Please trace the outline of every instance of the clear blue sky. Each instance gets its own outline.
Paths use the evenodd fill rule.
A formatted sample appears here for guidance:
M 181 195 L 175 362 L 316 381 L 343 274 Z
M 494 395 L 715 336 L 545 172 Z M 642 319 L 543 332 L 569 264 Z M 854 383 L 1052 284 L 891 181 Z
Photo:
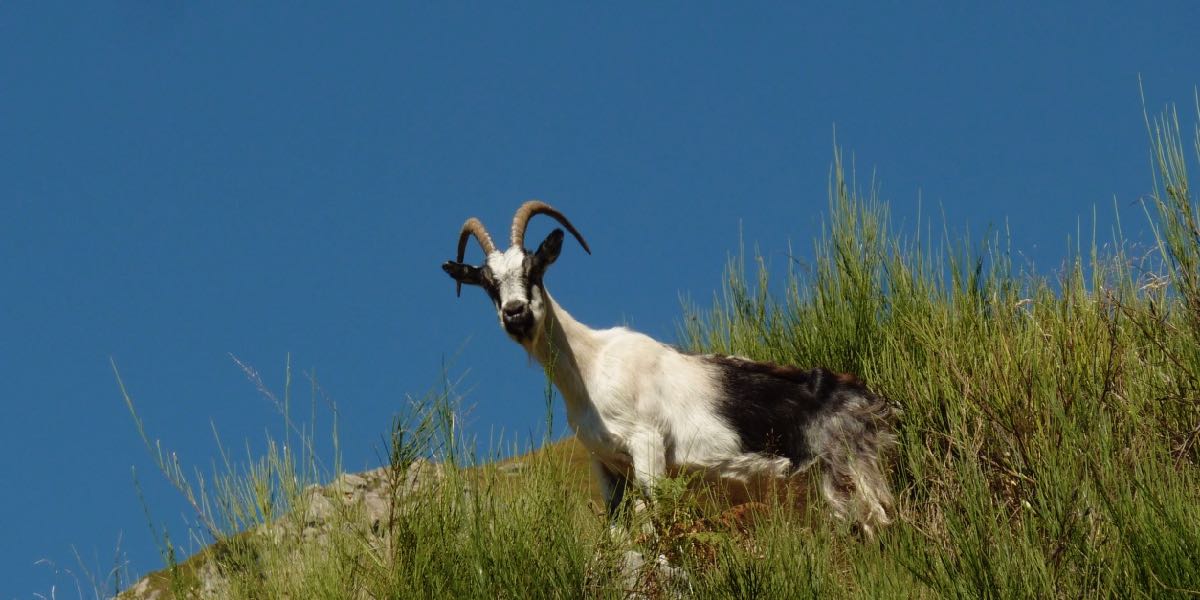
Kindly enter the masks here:
M 673 339 L 681 294 L 706 301 L 719 286 L 725 259 L 743 237 L 781 265 L 789 244 L 808 249 L 824 209 L 833 130 L 864 172 L 874 170 L 898 217 L 911 220 L 920 195 L 927 214 L 942 205 L 953 229 L 977 232 L 1008 220 L 1016 248 L 1050 270 L 1080 222 L 1086 232 L 1096 205 L 1105 232 L 1115 196 L 1131 236 L 1145 230 L 1136 199 L 1151 188 L 1137 77 L 1142 74 L 1152 110 L 1172 100 L 1189 109 L 1200 74 L 1200 3 L 1175 2 L 1113 12 L 1094 3 L 957 8 L 921 3 L 854 9 L 677 4 L 668 7 L 438 6 L 428 3 L 325 7 L 234 3 L 6 3 L 0 4 L 0 378 L 4 387 L 0 435 L 0 598 L 26 598 L 36 593 L 75 597 L 73 544 L 91 569 L 108 569 L 117 545 L 135 575 L 161 567 L 129 474 L 136 465 L 153 515 L 180 537 L 188 508 L 154 471 L 117 391 L 108 358 L 115 358 L 150 430 L 190 465 L 205 467 L 217 456 L 210 421 L 229 446 L 261 448 L 265 430 L 280 434 L 279 418 L 227 356 L 236 353 L 278 390 L 289 352 L 298 371 L 314 371 L 341 411 L 345 464 L 355 470 L 374 466 L 390 419 L 414 395 L 434 386 L 447 359 L 475 405 L 467 430 L 484 438 L 499 430 L 525 436 L 542 428 L 541 374 L 502 333 L 483 293 L 468 288 L 459 300 L 438 264 L 452 256 L 458 226 L 473 214 L 501 233 L 521 200 L 542 198 L 568 213 L 595 251 L 588 257 L 569 241 L 547 284 L 568 310 L 596 327 L 624 322 L 662 338 Z M 540 239 L 552 226 L 535 222 L 529 236 Z

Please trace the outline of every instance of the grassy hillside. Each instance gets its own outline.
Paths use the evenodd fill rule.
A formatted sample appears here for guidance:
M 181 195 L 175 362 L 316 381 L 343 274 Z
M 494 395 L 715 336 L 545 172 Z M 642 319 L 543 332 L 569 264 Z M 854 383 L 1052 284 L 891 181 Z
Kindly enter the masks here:
M 981 242 L 915 237 L 891 230 L 886 205 L 859 188 L 838 155 L 831 170 L 826 234 L 814 244 L 811 263 L 796 267 L 768 293 L 768 271 L 731 261 L 722 295 L 713 307 L 686 309 L 680 335 L 688 349 L 856 372 L 903 409 L 890 475 L 898 497 L 899 519 L 871 544 L 824 515 L 819 501 L 802 510 L 787 510 L 787 498 L 767 498 L 752 511 L 731 510 L 676 481 L 665 482 L 647 519 L 657 535 L 611 536 L 599 512 L 582 451 L 569 441 L 511 463 L 473 465 L 450 436 L 445 398 L 434 398 L 395 428 L 392 464 L 400 475 L 421 455 L 443 460 L 438 480 L 391 497 L 387 519 L 368 527 L 352 508 L 334 515 L 324 537 L 237 535 L 255 525 L 303 515 L 310 499 L 301 483 L 328 478 L 310 457 L 277 447 L 257 464 L 228 472 L 208 486 L 209 497 L 156 447 L 161 466 L 194 506 L 216 544 L 192 561 L 159 572 L 155 584 L 185 596 L 193 593 L 200 563 L 223 574 L 229 585 L 218 594 L 257 598 L 558 597 L 625 597 L 630 590 L 654 597 L 682 594 L 689 597 L 1182 597 L 1200 595 L 1200 219 L 1186 176 L 1185 157 L 1200 155 L 1200 131 L 1191 128 L 1187 144 L 1174 113 L 1149 123 L 1156 179 L 1145 213 L 1158 237 L 1150 252 L 1129 253 L 1125 239 L 1095 240 L 1058 273 L 1025 273 L 998 238 Z M 688 575 L 671 577 L 653 566 L 630 570 L 629 549 L 647 557 L 664 556 Z

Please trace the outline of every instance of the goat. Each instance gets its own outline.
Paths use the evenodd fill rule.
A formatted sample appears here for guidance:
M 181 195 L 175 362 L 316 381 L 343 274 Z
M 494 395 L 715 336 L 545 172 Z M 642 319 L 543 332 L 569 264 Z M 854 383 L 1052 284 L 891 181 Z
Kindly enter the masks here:
M 530 200 L 517 209 L 511 228 L 510 248 L 500 251 L 478 218 L 469 218 L 460 229 L 456 260 L 443 263 L 443 270 L 456 281 L 459 296 L 462 284 L 481 286 L 492 300 L 503 329 L 545 368 L 563 397 L 570 426 L 589 453 L 610 517 L 615 519 L 631 479 L 649 499 L 657 480 L 670 472 L 702 471 L 707 476 L 746 484 L 793 477 L 820 462 L 823 494 L 836 517 L 851 520 L 869 536 L 874 524 L 888 524 L 892 497 L 880 467 L 881 453 L 895 439 L 891 429 L 892 408 L 854 376 L 817 368 L 808 370 L 728 356 L 688 354 L 624 327 L 595 330 L 575 320 L 545 291 L 544 274 L 561 254 L 564 232 L 556 227 L 532 254 L 523 247 L 528 219 L 542 213 L 560 222 L 590 255 L 591 251 L 583 237 L 563 214 L 543 202 Z M 463 264 L 467 239 L 474 236 L 486 256 L 483 266 Z

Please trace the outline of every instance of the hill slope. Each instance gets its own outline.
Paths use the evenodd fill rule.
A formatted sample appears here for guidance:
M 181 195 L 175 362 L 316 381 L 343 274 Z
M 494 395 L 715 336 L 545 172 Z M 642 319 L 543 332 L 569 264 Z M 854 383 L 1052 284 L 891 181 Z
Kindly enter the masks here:
M 1020 270 L 997 239 L 974 249 L 969 240 L 942 240 L 941 247 L 891 231 L 885 205 L 859 191 L 835 156 L 826 236 L 816 242 L 809 266 L 789 273 L 778 298 L 767 293 L 771 273 L 762 261 L 751 285 L 741 261 L 732 261 L 722 299 L 711 309 L 689 308 L 681 334 L 688 349 L 855 372 L 904 409 L 889 476 L 897 494 L 899 518 L 875 543 L 865 544 L 814 506 L 805 511 L 777 510 L 775 497 L 748 522 L 722 518 L 723 505 L 700 502 L 684 481 L 664 480 L 649 512 L 637 515 L 631 531 L 653 530 L 656 535 L 612 536 L 594 498 L 581 449 L 569 440 L 515 461 L 462 468 L 449 438 L 428 432 L 440 419 L 420 415 L 417 427 L 398 427 L 390 466 L 373 475 L 343 476 L 319 493 L 296 485 L 297 458 L 276 453 L 248 475 L 231 477 L 215 504 L 234 526 L 211 527 L 219 542 L 197 557 L 151 577 L 149 586 L 185 597 L 199 594 L 197 574 L 209 569 L 225 582 L 207 593 L 235 597 L 609 597 L 683 595 L 694 597 L 1181 597 L 1200 594 L 1200 353 L 1200 213 L 1187 181 L 1183 136 L 1174 118 L 1149 123 L 1157 174 L 1147 213 L 1156 236 L 1151 253 L 1126 254 L 1129 244 L 1121 237 L 1064 260 L 1065 269 L 1049 278 Z M 677 571 L 660 568 L 663 561 L 631 561 L 630 555 L 665 558 Z M 416 459 L 430 454 L 448 458 L 438 466 Z M 180 470 L 163 462 L 175 482 Z

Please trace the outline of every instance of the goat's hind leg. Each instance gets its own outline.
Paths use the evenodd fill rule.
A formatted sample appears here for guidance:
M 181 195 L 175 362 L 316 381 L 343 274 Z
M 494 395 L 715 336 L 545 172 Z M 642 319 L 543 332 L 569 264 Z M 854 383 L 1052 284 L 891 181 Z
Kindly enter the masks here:
M 888 513 L 894 500 L 880 466 L 882 452 L 894 439 L 885 421 L 889 410 L 878 397 L 866 396 L 852 401 L 847 410 L 829 419 L 823 428 L 822 443 L 819 449 L 822 472 L 822 491 L 836 517 L 853 522 L 870 538 L 875 525 L 885 525 L 892 521 Z
M 821 489 L 824 497 L 835 517 L 849 523 L 868 537 L 872 537 L 876 524 L 884 525 L 890 522 L 881 493 L 886 495 L 890 504 L 890 495 L 887 491 L 885 483 L 875 481 L 866 472 L 867 468 L 862 462 L 842 456 L 839 460 L 822 460 Z

